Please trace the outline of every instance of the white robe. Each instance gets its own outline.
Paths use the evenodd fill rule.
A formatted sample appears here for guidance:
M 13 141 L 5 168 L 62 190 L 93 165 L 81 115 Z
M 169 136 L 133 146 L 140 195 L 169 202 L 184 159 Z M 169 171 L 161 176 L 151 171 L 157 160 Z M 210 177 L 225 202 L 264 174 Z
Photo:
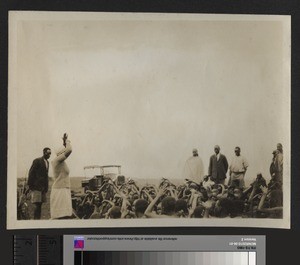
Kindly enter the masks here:
M 192 156 L 186 161 L 184 169 L 184 178 L 187 178 L 199 184 L 203 179 L 204 171 L 203 163 L 202 159 L 198 156 Z
M 72 209 L 71 192 L 69 188 L 60 188 L 58 189 L 54 188 L 51 190 L 50 199 L 50 209 L 51 219 L 56 219 L 62 217 L 72 216 L 73 209 L 72 211 Z

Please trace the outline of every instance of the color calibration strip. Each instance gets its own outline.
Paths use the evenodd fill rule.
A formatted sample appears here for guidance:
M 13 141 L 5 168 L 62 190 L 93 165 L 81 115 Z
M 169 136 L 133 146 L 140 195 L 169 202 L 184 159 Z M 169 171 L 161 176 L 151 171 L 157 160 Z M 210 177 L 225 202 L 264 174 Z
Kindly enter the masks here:
M 135 251 L 127 251 L 129 252 L 121 251 L 74 251 L 74 265 L 88 265 L 92 264 L 99 265 L 256 265 L 256 252 L 179 252 Z

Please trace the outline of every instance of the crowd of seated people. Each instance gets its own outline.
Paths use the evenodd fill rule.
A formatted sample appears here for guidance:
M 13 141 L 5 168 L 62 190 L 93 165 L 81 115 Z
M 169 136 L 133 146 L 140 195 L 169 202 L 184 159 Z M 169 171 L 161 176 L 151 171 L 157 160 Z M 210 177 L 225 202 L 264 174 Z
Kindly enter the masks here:
M 93 191 L 87 190 L 84 195 L 74 195 L 72 203 L 75 217 L 81 219 L 108 219 L 131 218 L 282 218 L 283 212 L 283 201 L 282 182 L 273 177 L 267 184 L 267 180 L 259 172 L 249 187 L 241 188 L 237 180 L 232 182 L 230 186 L 222 184 L 217 184 L 211 180 L 210 176 L 205 176 L 201 183 L 196 183 L 186 178 L 180 185 L 173 184 L 170 180 L 163 178 L 159 185 L 149 185 L 139 186 L 134 180 L 130 179 L 126 183 L 119 185 L 110 179 L 106 179 L 101 187 L 97 190 Z

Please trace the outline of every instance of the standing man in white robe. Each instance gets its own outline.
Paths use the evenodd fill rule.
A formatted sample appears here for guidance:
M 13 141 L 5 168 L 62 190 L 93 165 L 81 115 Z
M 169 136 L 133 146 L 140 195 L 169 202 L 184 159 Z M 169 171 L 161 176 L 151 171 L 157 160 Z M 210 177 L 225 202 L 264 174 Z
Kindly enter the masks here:
M 203 181 L 204 170 L 203 163 L 202 159 L 199 157 L 197 149 L 193 149 L 193 156 L 187 159 L 184 169 L 184 177 L 193 181 L 199 184 L 200 184 L 201 181 Z

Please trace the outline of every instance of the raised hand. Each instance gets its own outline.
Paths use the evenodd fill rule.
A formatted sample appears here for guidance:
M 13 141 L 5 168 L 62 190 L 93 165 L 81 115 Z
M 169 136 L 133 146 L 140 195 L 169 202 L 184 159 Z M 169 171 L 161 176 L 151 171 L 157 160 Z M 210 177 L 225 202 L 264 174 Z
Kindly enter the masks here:
M 67 133 L 64 133 L 62 140 L 63 138 L 63 144 L 66 148 L 66 141 L 68 137 Z

